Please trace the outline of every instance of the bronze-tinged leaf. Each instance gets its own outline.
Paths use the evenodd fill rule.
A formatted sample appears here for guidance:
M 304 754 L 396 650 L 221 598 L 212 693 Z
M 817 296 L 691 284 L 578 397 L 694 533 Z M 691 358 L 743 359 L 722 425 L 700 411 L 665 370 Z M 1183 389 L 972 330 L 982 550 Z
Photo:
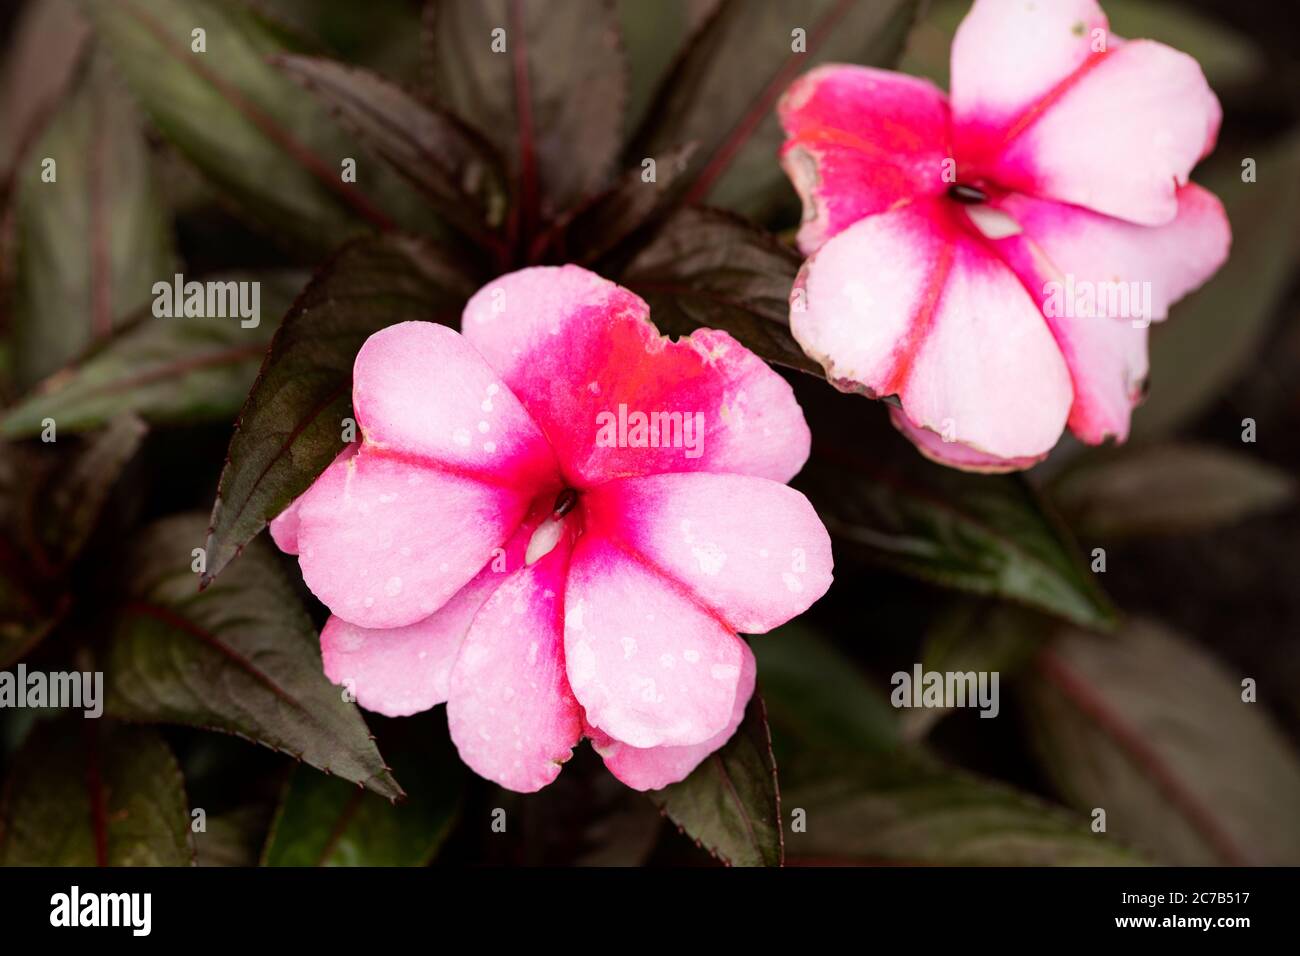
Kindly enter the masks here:
M 685 780 L 649 794 L 651 798 L 678 827 L 707 851 L 730 866 L 780 866 L 783 861 L 784 847 L 777 773 L 763 701 L 757 692 L 750 702 L 743 721 L 728 743 L 705 759 Z
M 15 205 L 14 365 L 19 387 L 29 386 L 83 352 L 91 342 L 109 334 L 127 316 L 149 300 L 153 283 L 173 273 L 170 227 L 152 179 L 148 151 L 134 106 L 101 56 L 88 60 L 74 89 L 62 103 L 17 171 Z
M 52 463 L 32 449 L 6 443 L 0 445 L 0 668 L 5 668 L 22 658 L 42 641 L 66 611 L 68 601 L 50 581 L 52 563 L 40 549 L 34 519 L 39 492 L 47 477 Z
M 1128 447 L 1082 457 L 1051 483 L 1053 496 L 1078 534 L 1107 538 L 1201 532 L 1284 506 L 1296 493 L 1294 477 L 1244 451 L 1234 451 L 1196 443 L 1166 442 Z
M 842 760 L 824 754 L 822 772 L 803 775 L 786 787 L 784 803 L 789 813 L 803 811 L 806 826 L 786 836 L 789 865 L 1098 866 L 1140 866 L 1147 860 L 1105 834 L 1092 833 L 1088 819 L 1005 785 L 946 766 L 925 755 L 905 751 L 889 757 L 846 755 Z
M 139 448 L 146 428 L 139 420 L 125 415 L 96 435 L 31 446 L 0 443 L 0 668 L 5 668 L 26 656 L 47 636 L 73 605 L 68 585 L 69 572 L 92 535 L 104 521 L 112 493 L 127 466 Z
M 921 663 L 925 671 L 964 673 L 996 672 L 1003 687 L 1031 664 L 1034 655 L 1060 628 L 1059 622 L 1048 615 L 1006 601 L 968 598 L 948 602 L 931 621 L 925 632 L 921 654 Z M 936 723 L 955 711 L 946 707 L 927 707 L 907 710 L 901 714 L 900 725 L 906 738 L 914 741 L 925 737 Z
M 205 829 L 194 833 L 196 852 L 196 865 L 202 867 L 252 867 L 258 864 L 261 844 L 269 826 L 274 807 L 260 803 L 249 803 L 206 816 Z
M 309 259 L 364 231 L 400 228 L 439 232 L 412 188 L 362 149 L 314 98 L 267 61 L 271 56 L 295 51 L 291 36 L 244 3 L 209 0 L 81 0 L 100 42 L 107 48 L 125 81 L 162 135 L 199 169 L 240 213 Z M 356 181 L 344 181 L 345 161 L 356 161 Z
M 123 602 L 114 621 L 106 666 L 108 714 L 134 721 L 174 723 L 235 734 L 266 745 L 392 800 L 403 794 L 384 763 L 357 708 L 323 674 L 317 632 L 269 543 L 256 541 L 215 586 L 199 594 L 194 552 L 204 537 L 204 518 L 191 514 L 164 519 L 139 534 L 123 560 Z
M 487 826 L 477 827 L 480 862 L 489 866 L 575 866 L 630 867 L 645 865 L 666 832 L 667 824 L 659 808 L 643 794 L 626 786 L 609 772 L 593 748 L 579 747 L 556 780 L 537 793 L 524 794 L 493 787 L 485 805 L 505 812 L 508 837 Z
M 858 397 L 805 388 L 797 392 L 820 439 L 808 464 L 793 483 L 809 497 L 838 546 L 838 558 L 855 557 L 948 588 L 1023 604 L 1085 626 L 1104 629 L 1113 625 L 1114 611 L 1065 525 L 1023 477 L 972 474 L 937 465 L 924 458 L 889 427 L 883 408 Z
M 4 204 L 6 185 L 18 160 L 35 139 L 71 83 L 77 66 L 86 50 L 89 28 L 70 0 L 45 0 L 24 5 L 13 25 L 0 67 L 0 209 Z
M 378 330 L 403 321 L 433 321 L 457 325 L 462 306 L 478 285 L 449 250 L 420 239 L 394 235 L 357 241 L 345 247 L 320 270 L 282 322 L 239 419 L 219 485 L 208 538 L 206 584 L 291 501 L 304 491 L 344 446 L 344 420 L 351 415 L 351 378 L 354 359 L 365 339 Z
M 883 704 L 881 692 L 868 684 L 857 665 L 839 652 L 831 642 L 798 619 L 752 641 L 764 690 L 764 699 L 779 759 L 785 759 L 785 746 L 813 746 L 846 752 L 893 752 L 901 740 L 894 713 Z
M 55 470 L 50 480 L 40 491 L 35 507 L 39 527 L 38 538 L 41 550 L 57 574 L 66 570 L 86 545 L 98 525 L 113 488 L 142 443 L 148 427 L 139 419 L 127 413 L 112 421 L 100 432 L 87 437 L 76 450 Z
M 899 733 L 897 713 L 886 701 L 884 678 L 868 679 L 856 663 L 805 626 L 789 625 L 754 641 L 773 737 L 780 759 L 786 855 L 788 865 L 965 865 L 969 866 L 1136 865 L 1145 861 L 1105 834 L 1092 833 L 1087 818 L 998 783 L 944 764 L 925 750 L 905 743 Z
M 262 854 L 263 866 L 426 866 L 433 860 L 450 834 L 460 812 L 466 773 L 443 728 L 432 744 L 425 738 L 423 746 L 385 747 L 403 783 L 407 798 L 395 805 L 356 786 L 305 767 L 298 767 L 287 781 Z
M 200 281 L 257 283 L 261 315 L 258 326 L 245 328 L 240 317 L 154 317 L 147 309 L 134 316 L 80 359 L 50 376 L 0 417 L 0 437 L 25 438 L 40 434 L 46 419 L 54 420 L 61 434 L 100 427 L 121 414 L 132 414 L 157 425 L 184 425 L 233 419 L 245 399 L 279 321 L 307 279 L 303 272 L 287 270 L 275 272 L 241 273 L 202 277 Z
M 685 172 L 694 146 L 689 144 L 659 157 L 646 158 L 638 167 L 627 172 L 608 190 L 574 209 L 537 241 L 532 258 L 564 263 L 576 263 L 601 271 L 602 264 L 612 264 L 616 252 L 642 230 L 648 228 L 664 210 L 663 199 L 669 192 L 676 177 Z
M 26 744 L 8 775 L 0 808 L 0 866 L 187 866 L 194 862 L 189 813 L 181 772 L 167 745 L 156 731 L 77 715 L 40 727 Z
M 642 0 L 615 0 L 623 36 L 629 75 L 629 92 L 625 123 L 629 133 L 639 125 L 659 81 L 672 64 L 682 46 L 715 0 L 658 0 L 650 4 Z
M 664 333 L 687 335 L 699 328 L 722 329 L 765 360 L 823 377 L 821 366 L 806 356 L 789 329 L 789 293 L 801 261 L 797 253 L 739 217 L 718 210 L 691 208 L 679 211 L 659 229 L 620 274 L 619 281 L 650 303 L 652 320 Z
M 687 204 L 707 202 L 761 219 L 798 201 L 775 160 L 783 136 L 774 110 L 780 96 L 795 78 L 823 62 L 842 62 L 890 68 L 900 53 L 917 7 L 916 0 L 809 0 L 795 5 L 784 0 L 723 0 L 692 37 L 673 69 L 665 78 L 641 126 L 624 155 L 629 166 L 689 141 L 700 144 L 689 171 L 676 185 L 674 200 Z
M 437 0 L 428 6 L 426 53 L 439 102 L 474 125 L 495 144 L 506 159 L 513 183 L 516 236 L 531 237 L 540 223 L 550 219 L 606 186 L 620 144 L 627 93 L 627 73 L 616 14 L 607 0 Z
M 1028 695 L 1027 720 L 1048 773 L 1065 800 L 1087 813 L 1103 808 L 1107 831 L 1151 852 L 1160 861 L 1174 865 L 1297 865 L 1300 861 L 1300 760 L 1265 708 L 1283 693 L 1266 674 L 1243 674 L 1216 661 L 1195 645 L 1152 621 L 1137 619 L 1105 637 L 1072 630 L 1054 641 L 1036 660 L 1035 680 L 1023 683 Z
M 421 101 L 417 96 L 372 72 L 325 58 L 287 55 L 274 58 L 275 64 L 328 105 L 340 122 L 419 192 L 439 216 L 488 251 L 504 257 L 504 238 L 495 231 L 503 220 L 506 203 L 506 186 L 500 160 L 490 143 L 452 114 Z

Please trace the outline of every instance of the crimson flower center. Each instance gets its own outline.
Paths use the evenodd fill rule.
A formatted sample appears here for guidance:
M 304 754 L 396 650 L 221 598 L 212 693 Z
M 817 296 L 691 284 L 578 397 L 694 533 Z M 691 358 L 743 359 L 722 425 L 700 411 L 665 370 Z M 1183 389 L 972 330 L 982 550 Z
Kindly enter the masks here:
M 948 190 L 947 194 L 949 198 L 961 204 L 970 205 L 982 204 L 989 200 L 989 195 L 985 190 L 977 186 L 955 182 Z
M 578 502 L 578 493 L 575 489 L 566 487 L 558 494 L 554 504 L 553 513 L 554 518 L 561 518 L 573 509 Z

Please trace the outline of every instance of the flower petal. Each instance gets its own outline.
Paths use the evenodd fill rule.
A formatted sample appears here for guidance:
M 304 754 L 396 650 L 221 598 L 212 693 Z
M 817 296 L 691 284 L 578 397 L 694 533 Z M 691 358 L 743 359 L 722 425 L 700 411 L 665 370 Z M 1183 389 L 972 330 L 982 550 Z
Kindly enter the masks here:
M 1207 281 L 1226 260 L 1231 242 L 1231 229 L 1218 197 L 1201 187 L 1191 183 L 1178 191 L 1178 216 L 1170 223 L 1157 227 L 1140 226 L 1074 206 L 1018 195 L 1009 195 L 998 205 L 1019 223 L 1024 236 L 1006 240 L 1004 246 L 1032 242 L 1050 264 L 1050 274 L 1032 276 L 1031 294 L 1043 297 L 1045 281 L 1069 282 L 1072 289 L 1087 284 L 1096 293 L 1099 312 L 1112 318 L 1162 320 L 1167 317 L 1169 306 Z M 1110 291 L 1134 292 L 1121 297 L 1111 296 Z M 1121 304 L 1119 309 L 1106 309 L 1107 302 Z M 1149 298 L 1149 310 L 1140 308 Z
M 957 31 L 952 52 L 953 139 L 963 175 L 987 176 L 1004 188 L 1083 206 L 1098 212 L 1149 225 L 1168 223 L 1177 213 L 1176 189 L 1186 184 L 1192 167 L 1214 146 L 1222 111 L 1194 58 L 1151 40 L 1124 41 L 1107 33 L 1106 20 L 1094 0 L 1061 0 L 1049 4 L 1022 0 L 979 0 Z
M 334 683 L 349 687 L 363 708 L 390 716 L 404 716 L 426 710 L 448 699 L 451 669 L 477 612 L 512 572 L 523 566 L 525 548 L 538 522 L 527 519 L 505 547 L 494 553 L 477 575 L 430 616 L 405 627 L 365 629 L 332 615 L 321 634 L 322 655 L 325 675 Z
M 1166 317 L 1169 305 L 1204 282 L 1226 260 L 1231 230 L 1218 198 L 1191 184 L 1179 191 L 1179 214 L 1173 222 L 1161 227 L 1141 227 L 1070 206 L 1022 197 L 1008 197 L 1002 206 L 1022 224 L 1023 234 L 998 241 L 998 250 L 1039 302 L 1070 370 L 1075 392 L 1068 425 L 1082 441 L 1095 445 L 1112 436 L 1123 442 L 1128 435 L 1132 410 L 1140 400 L 1148 370 L 1146 323 Z
M 738 475 L 669 474 L 609 482 L 583 495 L 586 532 L 617 542 L 692 595 L 736 632 L 763 633 L 802 613 L 826 592 L 831 582 L 832 559 L 830 538 L 808 500 L 799 491 L 769 480 Z
M 281 551 L 287 554 L 298 555 L 298 536 L 299 526 L 298 509 L 301 496 L 292 502 L 277 516 L 269 522 L 269 531 L 274 542 Z
M 892 425 L 915 445 L 922 455 L 942 465 L 976 473 L 995 474 L 1023 470 L 1031 467 L 1047 457 L 1046 452 L 1037 456 L 1007 459 L 985 454 L 957 441 L 945 441 L 938 433 L 911 423 L 901 409 L 890 407 L 890 420 Z
M 738 472 L 787 482 L 806 461 L 811 436 L 790 387 L 778 374 L 724 332 L 703 329 L 675 343 L 660 335 L 650 323 L 646 304 L 634 294 L 576 266 L 530 268 L 500 278 L 484 287 L 468 303 L 464 316 L 465 335 L 488 360 L 547 435 L 571 486 L 589 487 L 611 478 L 679 471 Z M 637 416 L 648 422 L 637 429 Z
M 589 721 L 614 738 L 639 748 L 703 743 L 722 731 L 732 715 L 745 652 L 744 643 L 725 624 L 671 580 L 630 553 L 592 532 L 580 537 L 571 563 L 565 599 L 565 653 L 570 684 Z
M 500 582 L 476 579 L 458 592 L 438 611 L 415 624 L 394 628 L 362 628 L 332 614 L 321 633 L 321 648 L 325 675 L 332 683 L 349 688 L 361 708 L 392 717 L 409 716 L 446 701 L 451 669 L 475 613 Z
M 553 781 L 582 735 L 582 715 L 566 679 L 561 632 L 565 573 L 573 538 L 566 534 L 554 549 L 534 563 L 514 572 L 494 593 L 477 613 L 452 671 L 447 713 L 450 732 L 462 758 L 476 773 L 516 792 L 535 792 Z
M 1068 421 L 1069 427 L 1081 441 L 1097 445 L 1110 436 L 1124 442 L 1128 435 L 1132 410 L 1141 399 L 1148 372 L 1148 328 L 1111 317 L 1083 317 L 1054 314 L 1047 319 L 1071 374 L 1074 395 Z M 1026 269 L 1034 276 L 1042 274 L 1045 265 L 1041 260 Z
M 970 146 L 972 137 L 983 129 L 1002 132 L 1049 96 L 1089 61 L 1096 36 L 1110 38 L 1108 21 L 1097 0 L 977 0 L 956 30 L 951 49 L 950 97 L 955 127 L 967 127 L 953 132 Z
M 822 362 L 830 379 L 841 389 L 862 391 L 875 398 L 897 393 L 911 422 L 987 455 L 1005 459 L 1036 458 L 1051 450 L 1064 426 L 1072 396 L 1067 367 L 1037 307 L 1008 267 L 996 258 L 956 205 L 941 201 L 917 203 L 861 221 L 830 241 L 803 266 L 792 293 L 792 331 L 807 353 Z
M 1148 372 L 1148 328 L 1106 319 L 1058 319 L 1051 320 L 1055 336 L 1071 369 L 1075 395 L 1068 422 L 1071 430 L 1082 442 L 1097 445 L 1110 436 L 1123 443 L 1128 437 L 1132 410 L 1141 400 Z
M 494 550 L 510 538 L 528 509 L 531 492 L 492 485 L 363 445 L 353 457 L 332 463 L 303 497 L 298 508 L 300 564 L 307 587 L 337 616 L 362 627 L 387 628 L 407 626 L 428 617 L 478 574 Z
M 640 791 L 659 789 L 685 779 L 704 759 L 727 743 L 741 723 L 755 686 L 755 659 L 745 644 L 741 673 L 731 719 L 718 734 L 699 744 L 680 746 L 667 746 L 643 749 L 630 746 L 615 739 L 594 726 L 587 726 L 586 734 L 612 774 L 627 786 Z
M 799 248 L 807 255 L 817 250 L 825 241 L 865 216 L 883 212 L 903 201 L 944 192 L 949 184 L 943 179 L 944 163 L 949 157 L 949 116 L 945 95 L 928 81 L 898 73 L 864 67 L 829 64 L 816 68 L 795 81 L 783 95 L 777 110 L 787 137 L 780 160 L 803 201 L 804 214 L 798 237 Z
M 306 492 L 290 503 L 283 511 L 269 522 L 268 528 L 273 541 L 282 552 L 292 555 L 298 555 L 299 551 L 298 539 L 299 529 L 299 509 Z M 349 442 L 331 464 L 351 458 L 360 447 L 361 442 Z
M 493 483 L 533 487 L 546 484 L 557 474 L 557 467 L 546 441 L 523 407 L 485 360 L 463 336 L 445 326 L 430 322 L 403 322 L 374 333 L 364 344 L 355 359 L 353 393 L 354 411 L 368 445 L 437 463 L 440 467 L 471 476 L 489 476 Z

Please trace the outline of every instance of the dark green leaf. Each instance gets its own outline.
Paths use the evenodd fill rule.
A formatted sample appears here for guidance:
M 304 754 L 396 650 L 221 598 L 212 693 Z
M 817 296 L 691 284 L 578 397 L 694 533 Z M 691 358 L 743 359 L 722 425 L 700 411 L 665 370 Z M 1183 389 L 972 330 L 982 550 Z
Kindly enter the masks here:
M 162 520 L 139 535 L 122 563 L 128 574 L 125 597 L 112 634 L 107 672 L 109 713 L 137 721 L 177 723 L 242 735 L 393 799 L 403 794 L 383 762 L 358 711 L 323 675 L 316 631 L 268 543 L 255 541 L 219 584 L 200 594 L 190 551 L 203 539 L 204 523 L 200 516 L 184 515 Z
M 32 595 L 27 582 L 13 575 L 11 567 L 0 568 L 0 667 L 8 667 L 22 658 L 45 639 L 66 611 L 66 606 L 44 609 Z M 7 547 L 7 543 L 0 543 L 0 547 Z
M 769 717 L 780 757 L 785 745 L 813 746 L 851 752 L 890 752 L 901 742 L 894 714 L 885 703 L 879 689 L 873 689 L 852 662 L 845 659 L 827 640 L 797 621 L 753 640 L 753 648 L 762 680 Z
M 1120 449 L 1109 455 L 1087 455 L 1052 484 L 1053 497 L 1070 518 L 1072 527 L 1081 535 L 1105 537 L 1204 531 L 1282 506 L 1294 496 L 1296 482 L 1284 472 L 1246 454 L 1193 443 L 1165 443 Z
M 431 4 L 426 34 L 435 87 L 442 103 L 475 126 L 498 147 L 511 169 L 522 236 L 530 235 L 539 218 L 550 219 L 605 186 L 618 150 L 627 93 L 627 76 L 617 19 L 607 0 L 437 0 Z M 504 31 L 505 52 L 492 50 L 496 30 Z
M 152 283 L 171 273 L 172 254 L 169 226 L 151 180 L 148 151 L 133 106 L 100 57 L 88 62 L 75 91 L 61 105 L 23 163 L 17 182 L 15 225 L 17 257 L 14 300 L 15 371 L 20 386 L 28 386 L 81 353 L 94 338 L 105 336 L 127 315 L 149 300 Z M 47 159 L 54 161 L 54 182 L 44 182 Z
M 676 335 L 688 334 L 701 327 L 724 330 L 766 360 L 821 376 L 821 367 L 806 356 L 788 329 L 789 293 L 801 261 L 798 255 L 766 233 L 735 216 L 716 210 L 692 208 L 679 211 L 656 233 L 651 243 L 639 252 L 618 280 L 648 301 L 653 321 L 662 331 Z
M 810 776 L 786 788 L 784 803 L 788 813 L 804 811 L 807 825 L 803 832 L 791 831 L 786 839 L 790 863 L 920 864 L 973 866 L 1136 865 L 1144 861 L 1101 834 L 1092 833 L 1086 820 L 1005 786 L 942 766 L 925 756 L 907 752 L 886 757 L 871 756 L 832 761 L 822 775 Z
M 890 68 L 901 51 L 917 5 L 915 0 L 812 0 L 794 5 L 782 0 L 723 0 L 693 37 L 674 71 L 667 76 L 625 156 L 629 166 L 689 141 L 701 144 L 688 175 L 682 178 L 675 197 L 685 203 L 710 202 L 760 219 L 795 199 L 775 158 L 783 137 L 774 110 L 780 95 L 797 76 L 824 62 L 847 62 Z M 804 30 L 806 52 L 794 52 L 793 30 Z
M 1019 606 L 992 600 L 966 599 L 952 602 L 937 615 L 925 634 L 921 662 L 925 671 L 962 673 L 996 672 L 1003 683 L 1028 665 L 1035 653 L 1058 627 L 1053 619 Z M 937 721 L 951 711 L 943 708 L 928 707 L 904 711 L 901 721 L 907 737 L 914 740 L 922 738 Z
M 20 659 L 45 637 L 66 608 L 51 598 L 47 584 L 48 562 L 38 548 L 33 521 L 37 496 L 45 476 L 39 459 L 32 450 L 0 443 L 0 669 Z
M 945 766 L 924 751 L 903 744 L 894 712 L 886 701 L 883 681 L 877 686 L 830 643 L 798 624 L 754 640 L 782 775 L 782 807 L 786 821 L 785 849 L 790 863 L 866 863 L 964 865 L 1022 865 L 1134 863 L 1137 859 L 1090 831 L 1086 821 L 1013 790 Z
M 285 72 L 323 99 L 343 124 L 423 195 L 437 214 L 488 249 L 500 249 L 502 240 L 494 231 L 504 216 L 506 197 L 500 161 L 489 144 L 454 116 L 423 103 L 415 96 L 374 73 L 324 58 L 285 55 L 275 61 Z
M 593 749 L 580 747 L 556 780 L 538 793 L 522 794 L 496 787 L 480 805 L 470 831 L 480 834 L 482 861 L 489 866 L 640 866 L 646 863 L 665 829 L 665 819 L 657 807 L 641 793 L 629 788 L 610 774 Z M 508 824 L 506 833 L 495 832 L 490 825 L 497 810 L 504 811 Z
M 820 447 L 795 482 L 809 497 L 829 531 L 849 553 L 942 586 L 1021 603 L 1088 626 L 1109 626 L 1114 615 L 1107 600 L 1079 555 L 1064 526 L 1047 511 L 1042 500 L 1021 477 L 975 475 L 932 464 L 865 414 L 853 415 L 853 440 L 861 443 L 862 452 Z M 860 401 L 850 395 L 840 400 Z
M 247 804 L 220 813 L 207 816 L 204 830 L 194 833 L 197 866 L 208 867 L 256 866 L 259 860 L 259 851 L 270 822 L 271 808 L 258 804 Z
M 422 219 L 413 191 L 380 163 L 369 160 L 313 99 L 266 60 L 285 51 L 286 35 L 241 3 L 197 0 L 83 0 L 101 41 L 106 45 L 127 82 L 160 131 L 249 218 L 274 234 L 319 252 L 369 228 L 434 226 Z M 343 182 L 343 160 L 357 160 L 357 183 Z M 194 52 L 192 30 L 205 30 L 206 52 Z
M 230 420 L 241 407 L 281 316 L 304 280 L 299 272 L 212 276 L 216 280 L 260 281 L 262 319 L 256 328 L 244 328 L 238 318 L 156 318 L 146 312 L 105 340 L 80 361 L 49 378 L 0 419 L 0 436 L 15 438 L 34 436 L 41 431 L 44 418 L 54 419 L 60 432 L 96 428 L 124 413 L 133 413 L 154 424 L 181 424 Z
M 427 753 L 422 761 L 396 762 L 409 797 L 396 806 L 347 782 L 299 767 L 287 784 L 263 854 L 264 866 L 425 866 L 432 860 L 448 835 L 460 807 L 462 776 L 459 766 L 450 755 L 436 766 Z
M 610 797 L 600 808 L 601 812 L 587 817 L 579 827 L 584 849 L 573 861 L 574 866 L 610 867 L 643 866 L 655 848 L 664 825 L 663 817 L 652 804 L 643 799 L 641 795 L 613 780 L 613 784 L 622 788 L 622 793 Z
M 182 866 L 192 864 L 195 854 L 190 839 L 190 821 L 181 772 L 167 746 L 156 731 L 77 716 L 40 728 L 26 744 L 7 780 L 0 812 L 0 866 Z
M 355 355 L 371 333 L 408 319 L 456 324 L 464 302 L 477 286 L 445 250 L 413 238 L 391 236 L 349 244 L 320 270 L 280 326 L 260 374 L 242 410 L 221 479 L 207 543 L 208 567 L 203 581 L 209 582 L 267 523 L 311 484 L 343 447 L 343 420 L 350 415 L 351 375 Z
M 689 145 L 654 159 L 654 178 L 647 182 L 648 169 L 642 166 L 627 172 L 611 189 L 575 209 L 542 238 L 537 258 L 547 257 L 555 261 L 590 265 L 610 256 L 636 233 L 648 225 L 662 209 L 662 200 L 676 177 L 685 171 L 687 161 L 694 147 Z
M 364 4 L 351 0 L 259 0 L 258 9 L 270 8 L 286 21 L 300 26 L 343 60 L 381 71 L 388 76 L 414 79 L 420 67 L 420 20 L 421 4 L 416 0 L 368 0 Z
M 61 619 L 71 604 L 66 578 L 69 569 L 99 525 L 111 492 L 142 441 L 145 426 L 137 420 L 123 417 L 99 434 L 83 440 L 69 439 L 36 446 L 0 445 L 0 667 L 6 667 L 28 654 Z
M 1059 639 L 1036 659 L 1038 680 L 1028 685 L 1028 719 L 1048 772 L 1067 801 L 1085 811 L 1105 809 L 1107 830 L 1175 865 L 1251 864 L 1294 865 L 1300 862 L 1300 766 L 1293 749 L 1263 709 L 1281 692 L 1267 674 L 1256 674 L 1259 702 L 1245 702 L 1242 679 L 1252 675 L 1229 671 L 1198 648 L 1150 621 L 1134 621 L 1107 638 L 1074 631 Z
M 127 465 L 138 450 L 147 429 L 143 422 L 131 415 L 124 415 L 110 423 L 102 432 L 88 438 L 72 459 L 57 470 L 54 477 L 36 503 L 36 513 L 41 516 L 40 537 L 41 549 L 57 570 L 66 568 L 80 552 L 97 526 L 111 491 Z
M 629 132 L 638 125 L 661 77 L 671 65 L 682 44 L 696 26 L 696 12 L 712 0 L 657 0 L 653 4 L 640 0 L 617 0 L 616 4 L 628 62 L 629 92 L 626 116 Z
M 762 698 L 756 693 L 750 702 L 743 722 L 728 743 L 705 759 L 685 780 L 649 794 L 652 799 L 677 826 L 706 850 L 730 866 L 780 866 L 783 859 L 783 840 L 777 774 Z
M 922 663 L 926 670 L 949 671 L 997 671 L 1004 674 L 1017 671 L 1028 664 L 1036 651 L 1057 627 L 1053 619 L 1018 606 L 990 600 L 961 600 L 952 603 L 938 616 L 925 635 Z
M 1295 223 L 1300 220 L 1300 136 L 1293 136 L 1281 143 L 1243 156 L 1222 154 L 1199 180 L 1223 201 L 1232 227 L 1233 248 L 1226 264 L 1206 286 L 1172 308 L 1168 319 L 1152 328 L 1150 344 L 1150 396 L 1133 417 L 1134 438 L 1159 436 L 1191 420 L 1224 394 L 1225 389 L 1246 370 L 1258 350 L 1293 276 Z M 1242 158 L 1256 159 L 1257 182 L 1243 182 Z
M 4 185 L 16 163 L 67 89 L 85 49 L 89 28 L 69 0 L 46 0 L 24 5 L 12 27 L 0 71 L 0 206 L 3 206 Z

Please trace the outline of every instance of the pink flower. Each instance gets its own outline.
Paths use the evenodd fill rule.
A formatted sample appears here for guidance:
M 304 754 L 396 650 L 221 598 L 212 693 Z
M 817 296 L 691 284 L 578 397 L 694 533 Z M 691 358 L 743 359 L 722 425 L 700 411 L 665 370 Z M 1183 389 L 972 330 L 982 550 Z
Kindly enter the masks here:
M 805 203 L 799 245 L 809 256 L 792 291 L 792 332 L 838 387 L 875 397 L 898 395 L 893 423 L 929 457 L 966 470 L 1001 471 L 1027 467 L 1047 455 L 1066 424 L 1087 444 L 1125 437 L 1147 373 L 1147 324 L 1212 275 L 1226 258 L 1231 233 L 1221 205 L 1212 194 L 1188 181 L 1190 170 L 1213 148 L 1222 113 L 1195 60 L 1156 42 L 1116 38 L 1095 0 L 977 0 L 954 37 L 950 99 L 924 80 L 873 69 L 836 65 L 820 67 L 793 83 L 778 107 L 787 136 L 781 160 Z
M 332 681 L 351 687 L 362 707 L 388 715 L 407 715 L 447 701 L 450 731 L 464 761 L 481 775 L 515 791 L 534 791 L 552 782 L 582 736 L 588 736 L 614 774 L 635 789 L 658 788 L 681 779 L 735 732 L 755 685 L 754 657 L 737 632 L 763 633 L 805 610 L 830 587 L 832 562 L 828 535 L 806 498 L 786 485 L 807 459 L 810 434 L 788 383 L 725 333 L 705 329 L 675 343 L 657 334 L 641 298 L 578 267 L 528 269 L 495 280 L 465 307 L 462 335 L 433 323 L 406 322 L 371 335 L 355 359 L 353 401 L 363 440 L 345 451 L 270 528 L 278 545 L 298 557 L 306 584 L 333 613 L 321 636 L 325 672 Z

